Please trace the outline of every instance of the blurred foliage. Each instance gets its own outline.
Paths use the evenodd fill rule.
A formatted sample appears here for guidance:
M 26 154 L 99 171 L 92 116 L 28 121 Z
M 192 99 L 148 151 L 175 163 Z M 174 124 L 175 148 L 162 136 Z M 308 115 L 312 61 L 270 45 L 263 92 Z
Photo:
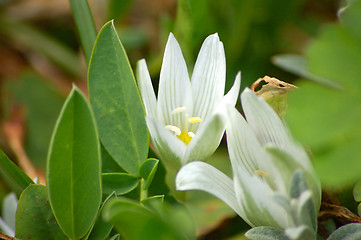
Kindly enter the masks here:
M 361 178 L 361 170 L 359 149 L 361 145 L 361 107 L 360 103 L 361 87 L 359 79 L 361 72 L 361 56 L 355 53 L 361 52 L 361 35 L 357 29 L 361 18 L 361 1 L 356 1 L 349 1 L 351 5 L 340 13 L 341 24 L 336 23 L 325 26 L 318 37 L 310 44 L 306 52 L 307 69 L 313 74 L 337 83 L 339 88 L 326 87 L 305 81 L 299 83 L 300 90 L 293 93 L 290 99 L 290 111 L 287 118 L 289 124 L 296 138 L 310 147 L 314 156 L 316 170 L 322 182 L 329 187 L 351 185 Z

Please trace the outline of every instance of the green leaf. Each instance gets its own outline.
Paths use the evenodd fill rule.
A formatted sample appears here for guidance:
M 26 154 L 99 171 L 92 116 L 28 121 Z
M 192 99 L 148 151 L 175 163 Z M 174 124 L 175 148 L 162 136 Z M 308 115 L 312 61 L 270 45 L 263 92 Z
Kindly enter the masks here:
M 139 178 L 136 176 L 130 174 L 124 173 L 106 173 L 102 174 L 102 182 L 103 194 L 110 194 L 114 191 L 116 195 L 122 195 L 127 193 L 131 191 L 137 187 L 139 183 Z
M 49 203 L 48 194 L 47 188 L 41 185 L 31 185 L 25 189 L 21 196 L 19 200 L 16 216 L 16 238 L 23 239 L 41 240 L 46 239 L 68 239 L 64 234 L 59 227 L 53 214 Z
M 361 224 L 357 223 L 350 223 L 339 228 L 334 232 L 331 234 L 327 240 L 354 240 L 361 239 Z
M 148 189 L 153 179 L 158 167 L 159 161 L 159 160 L 153 158 L 149 158 L 140 166 L 139 171 L 139 176 L 143 178 L 145 180 L 143 185 L 143 189 L 145 190 Z
M 307 52 L 308 70 L 314 74 L 332 80 L 342 87 L 338 89 L 327 89 L 317 85 L 305 82 L 299 84 L 299 89 L 290 94 L 289 112 L 287 116 L 287 122 L 296 138 L 310 147 L 315 159 L 314 164 L 322 183 L 330 187 L 350 185 L 359 180 L 361 170 L 359 148 L 361 144 L 361 106 L 360 102 L 361 86 L 359 79 L 361 75 L 361 55 L 356 53 L 361 52 L 360 37 L 351 30 L 348 25 L 333 24 L 324 28 L 321 34 L 310 46 Z M 351 5 L 348 10 L 354 6 Z
M 159 204 L 163 204 L 164 200 L 164 195 L 156 195 L 158 196 L 153 196 L 142 200 L 141 203 L 145 206 L 151 209 L 152 209 L 154 204 L 158 205 Z
M 361 181 L 358 181 L 355 185 L 353 189 L 353 194 L 355 201 L 360 202 L 361 202 Z
M 121 172 L 125 172 L 115 161 L 105 148 L 103 144 L 101 142 L 101 150 L 102 168 L 102 173 L 106 173 Z
M 78 31 L 81 43 L 87 61 L 89 64 L 94 43 L 95 43 L 97 33 L 94 22 L 92 14 L 88 4 L 87 0 L 70 0 L 70 2 L 73 14 Z
M 111 198 L 115 196 L 115 194 L 114 192 L 108 196 L 104 201 L 99 209 L 95 224 L 94 224 L 92 228 L 84 239 L 93 240 L 102 240 L 107 238 L 111 231 L 113 227 L 113 225 L 109 223 L 104 221 L 102 217 L 102 212 L 105 205 Z
M 294 74 L 298 75 L 311 80 L 317 83 L 333 88 L 340 88 L 340 86 L 334 82 L 310 72 L 307 67 L 308 64 L 306 59 L 302 56 L 290 54 L 280 54 L 282 55 L 277 55 L 272 58 L 272 62 L 279 67 Z
M 123 198 L 116 198 L 118 199 L 113 199 L 105 206 L 103 216 L 105 220 L 111 222 L 114 226 L 121 234 L 125 239 L 136 240 L 140 240 L 145 239 L 152 240 L 175 239 L 173 240 L 182 239 L 186 239 L 178 235 L 170 226 L 154 213 L 148 209 L 140 205 L 133 201 Z
M 289 240 L 289 239 L 285 234 L 283 230 L 277 229 L 272 227 L 262 226 L 260 227 L 256 227 L 246 232 L 245 236 L 249 239 L 254 240 Z
M 146 160 L 148 149 L 148 131 L 145 123 L 144 112 L 131 67 L 124 49 L 119 39 L 114 27 L 113 22 L 107 22 L 99 33 L 93 52 L 88 74 L 90 102 L 94 110 L 101 140 L 105 148 L 118 164 L 126 171 L 134 175 L 138 174 L 138 169 L 142 162 Z
M 71 238 L 75 239 L 82 238 L 90 228 L 95 218 L 101 202 L 101 185 L 100 162 L 100 149 L 96 127 L 94 118 L 89 105 L 84 95 L 74 86 L 65 103 L 58 119 L 52 138 L 49 150 L 47 170 L 47 182 L 49 190 L 49 197 L 52 209 L 57 220 L 64 233 Z
M 6 182 L 12 190 L 18 194 L 18 197 L 24 189 L 28 187 L 28 185 L 35 183 L 18 167 L 6 156 L 4 152 L 0 149 L 0 175 L 2 179 Z
M 112 240 L 121 240 L 120 236 L 121 238 L 120 234 L 117 234 L 113 236 L 109 239 Z

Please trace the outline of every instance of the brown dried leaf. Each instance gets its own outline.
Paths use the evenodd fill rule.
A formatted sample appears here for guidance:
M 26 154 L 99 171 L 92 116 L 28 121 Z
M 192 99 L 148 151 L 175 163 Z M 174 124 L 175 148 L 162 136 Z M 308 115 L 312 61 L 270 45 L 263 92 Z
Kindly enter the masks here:
M 256 95 L 261 96 L 268 102 L 277 113 L 281 117 L 285 116 L 287 109 L 287 93 L 291 90 L 297 88 L 297 87 L 293 85 L 268 76 L 263 77 L 259 79 L 252 84 L 251 89 Z

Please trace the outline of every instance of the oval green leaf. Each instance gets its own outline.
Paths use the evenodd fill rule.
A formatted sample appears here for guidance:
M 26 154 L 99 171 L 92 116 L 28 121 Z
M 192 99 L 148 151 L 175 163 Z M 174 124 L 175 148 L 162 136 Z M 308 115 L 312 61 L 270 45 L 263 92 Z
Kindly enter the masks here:
M 148 149 L 148 132 L 145 121 L 143 108 L 132 70 L 129 63 L 126 53 L 120 41 L 112 22 L 108 22 L 100 31 L 94 48 L 89 68 L 89 73 L 88 78 L 90 101 L 93 108 L 98 127 L 101 140 L 108 152 L 121 167 L 128 172 L 134 175 L 138 174 L 138 169 L 142 162 L 146 160 Z
M 64 239 L 68 239 L 64 234 L 59 227 L 51 210 L 49 202 L 47 188 L 41 185 L 31 185 L 25 189 L 21 196 L 19 200 L 18 205 L 16 216 L 16 238 L 23 239 L 40 239 L 55 239 L 59 240 Z
M 103 193 L 106 194 L 110 194 L 114 191 L 116 195 L 122 195 L 127 193 L 131 191 L 137 187 L 139 182 L 139 178 L 136 176 L 125 173 L 104 173 L 106 174 L 102 174 L 102 184 Z
M 52 209 L 57 220 L 60 226 L 66 235 L 73 239 L 78 239 L 85 235 L 90 228 L 95 218 L 101 202 L 101 184 L 100 149 L 96 127 L 94 118 L 89 105 L 84 95 L 74 86 L 64 105 L 56 124 L 49 149 L 47 171 L 47 182 L 49 190 L 49 197 Z

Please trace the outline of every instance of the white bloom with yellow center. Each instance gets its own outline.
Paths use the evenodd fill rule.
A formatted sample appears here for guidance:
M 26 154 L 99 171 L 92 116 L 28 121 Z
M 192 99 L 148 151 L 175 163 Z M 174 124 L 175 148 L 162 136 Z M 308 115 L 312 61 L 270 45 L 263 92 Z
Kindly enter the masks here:
M 247 120 L 233 107 L 227 107 L 227 144 L 233 172 L 233 180 L 209 164 L 195 161 L 184 166 L 180 169 L 176 177 L 176 190 L 202 190 L 210 193 L 221 199 L 231 207 L 252 227 L 267 226 L 267 231 L 271 231 L 270 228 L 281 235 L 273 239 L 315 239 L 317 230 L 317 213 L 320 205 L 321 195 L 320 183 L 314 172 L 307 154 L 303 148 L 293 140 L 282 121 L 268 104 L 260 97 L 255 96 L 249 89 L 245 89 L 241 96 L 242 107 Z M 255 229 L 250 231 L 248 237 L 254 239 L 251 235 L 259 230 Z M 265 227 L 261 227 L 260 232 L 264 231 Z M 281 229 L 285 231 L 280 233 Z
M 147 66 L 144 59 L 138 62 L 137 71 L 138 84 L 146 113 L 146 120 L 154 148 L 160 157 L 167 165 L 177 169 L 182 165 L 193 160 L 203 160 L 210 156 L 218 146 L 225 130 L 224 106 L 229 104 L 234 106 L 238 97 L 240 85 L 240 72 L 236 77 L 235 83 L 229 92 L 224 96 L 226 69 L 225 57 L 223 45 L 217 34 L 210 35 L 204 42 L 199 53 L 194 69 L 192 77 L 190 82 L 185 61 L 178 43 L 171 32 L 166 46 L 160 75 L 158 95 L 158 100 L 156 98 Z

